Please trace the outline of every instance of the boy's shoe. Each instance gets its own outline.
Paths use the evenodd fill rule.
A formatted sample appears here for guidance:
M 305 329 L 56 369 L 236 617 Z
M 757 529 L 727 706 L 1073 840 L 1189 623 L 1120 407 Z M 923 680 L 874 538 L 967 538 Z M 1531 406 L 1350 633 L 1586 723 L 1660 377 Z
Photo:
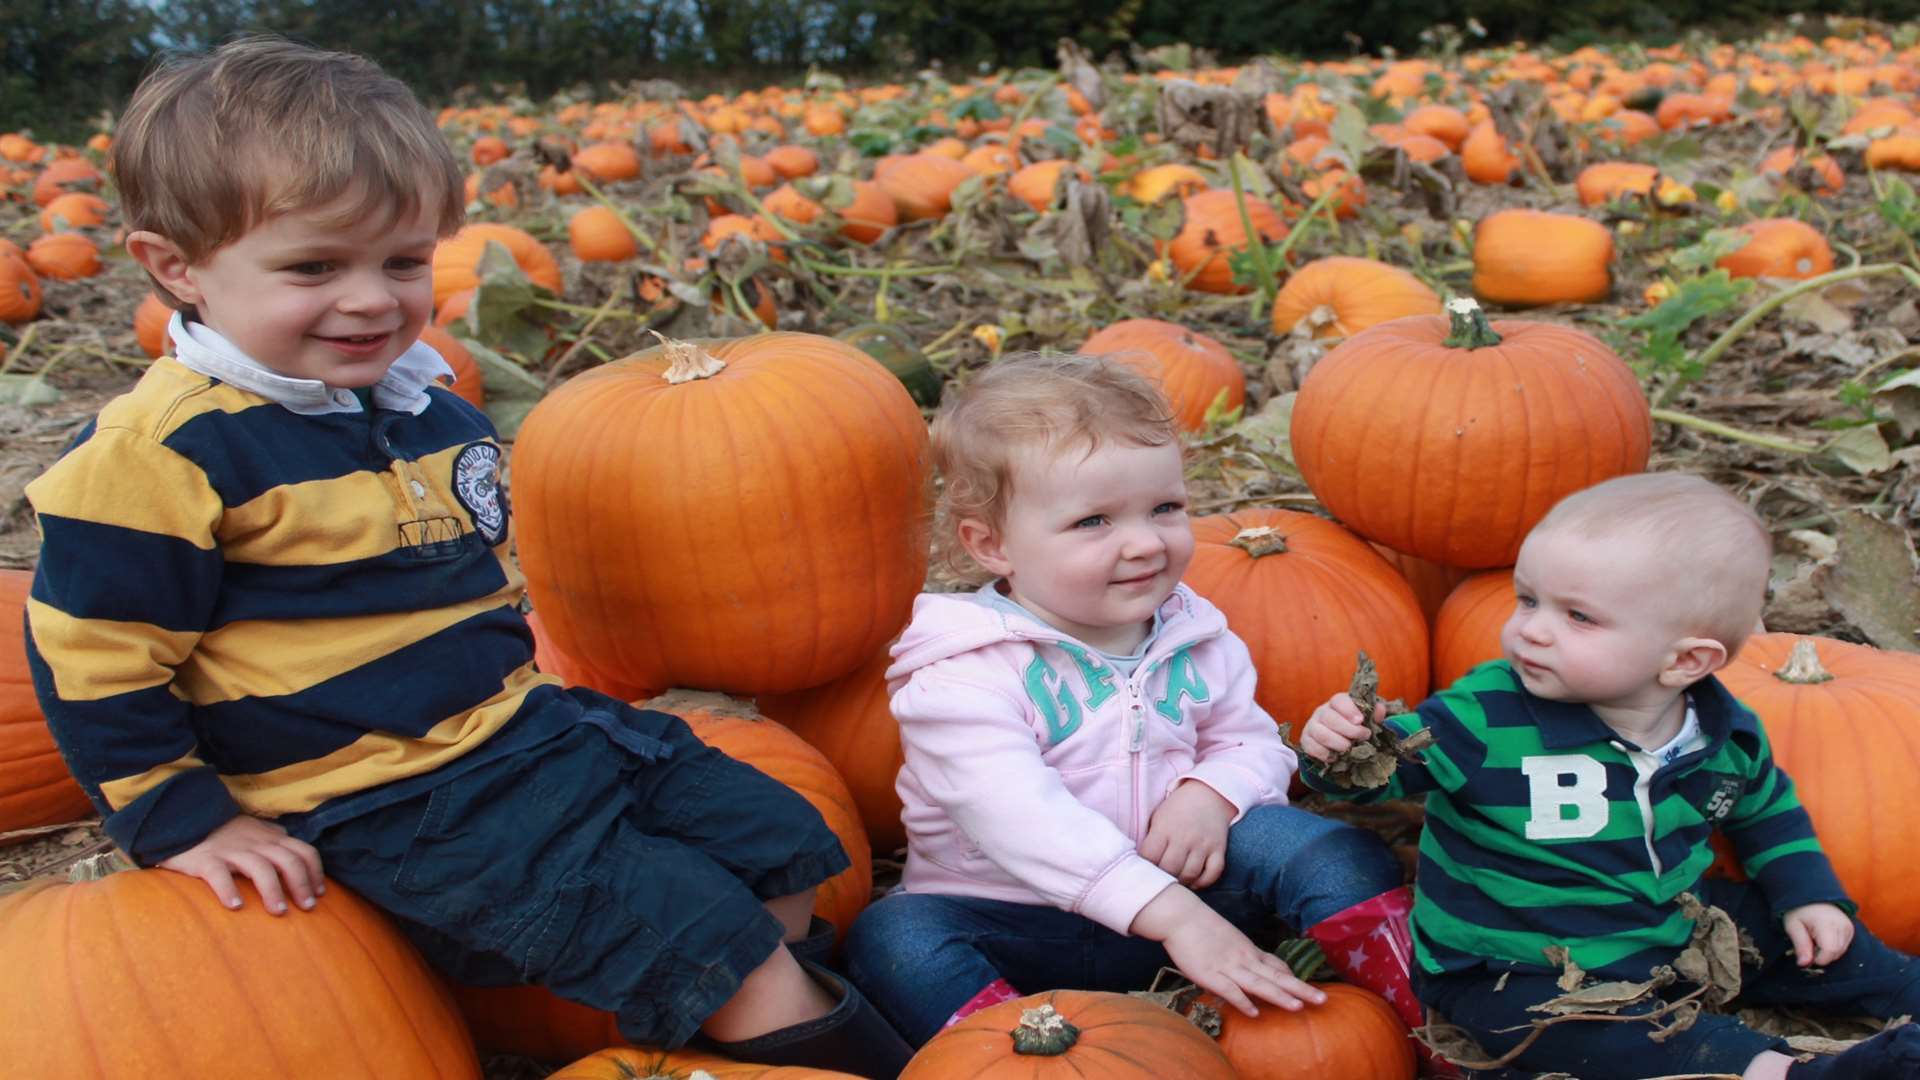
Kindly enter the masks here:
M 1836 1056 L 1816 1058 L 1812 1061 L 1793 1065 L 1788 1070 L 1788 1080 L 1910 1080 L 1920 1076 L 1920 1026 L 1910 1023 L 1880 1033 Z
M 1408 920 L 1412 905 L 1412 889 L 1403 886 L 1358 903 L 1304 930 L 1320 946 L 1329 966 L 1346 981 L 1382 996 L 1411 1030 L 1425 1025 L 1425 1009 L 1415 995 L 1411 984 L 1412 946 Z M 1465 1075 L 1459 1068 L 1439 1058 L 1420 1040 L 1414 1039 L 1422 1076 L 1457 1080 Z
M 702 1044 L 716 1052 L 745 1063 L 837 1070 L 876 1080 L 895 1080 L 914 1053 L 897 1032 L 850 982 L 814 962 L 802 961 L 805 971 L 839 1000 L 837 1004 L 822 1017 L 737 1042 L 702 1039 Z

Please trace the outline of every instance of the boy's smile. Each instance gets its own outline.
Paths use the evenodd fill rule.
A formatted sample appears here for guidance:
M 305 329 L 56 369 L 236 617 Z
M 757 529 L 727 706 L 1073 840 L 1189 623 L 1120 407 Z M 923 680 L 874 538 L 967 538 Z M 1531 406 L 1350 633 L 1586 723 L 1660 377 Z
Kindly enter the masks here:
M 201 321 L 265 367 L 291 378 L 315 379 L 335 388 L 372 386 L 416 339 L 430 314 L 432 302 L 432 254 L 438 238 L 439 207 L 425 204 L 408 218 L 389 222 L 379 216 L 341 223 L 342 211 L 354 203 L 345 197 L 329 205 L 284 213 L 260 222 L 236 240 L 184 269 L 177 280 L 168 283 L 180 298 L 195 305 Z
M 1012 598 L 1056 628 L 1102 651 L 1123 655 L 1138 647 L 1156 610 L 1172 591 L 1192 558 L 1194 543 L 1186 512 L 1186 491 L 1178 445 L 1142 446 L 1108 441 L 1089 454 L 1081 449 L 1031 449 L 1017 453 L 1013 491 L 1002 527 L 987 541 L 983 566 L 1007 579 Z

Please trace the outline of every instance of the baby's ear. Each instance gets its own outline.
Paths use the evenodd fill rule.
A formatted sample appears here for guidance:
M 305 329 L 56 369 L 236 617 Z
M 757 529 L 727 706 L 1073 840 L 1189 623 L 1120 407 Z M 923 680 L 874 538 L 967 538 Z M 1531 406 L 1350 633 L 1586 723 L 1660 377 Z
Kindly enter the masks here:
M 1714 639 L 1698 637 L 1681 638 L 1674 643 L 1672 657 L 1660 673 L 1659 680 L 1663 685 L 1680 688 L 1690 685 L 1720 669 L 1728 662 L 1729 654 L 1725 645 Z
M 131 257 L 144 268 L 154 281 L 183 304 L 193 305 L 199 302 L 199 291 L 189 273 L 191 265 L 180 248 L 162 235 L 148 230 L 139 230 L 130 233 L 126 238 L 125 245 Z
M 989 572 L 999 577 L 1007 576 L 1012 566 L 1005 556 L 1001 536 L 988 522 L 975 518 L 961 518 L 957 524 L 957 536 L 962 547 L 972 559 Z

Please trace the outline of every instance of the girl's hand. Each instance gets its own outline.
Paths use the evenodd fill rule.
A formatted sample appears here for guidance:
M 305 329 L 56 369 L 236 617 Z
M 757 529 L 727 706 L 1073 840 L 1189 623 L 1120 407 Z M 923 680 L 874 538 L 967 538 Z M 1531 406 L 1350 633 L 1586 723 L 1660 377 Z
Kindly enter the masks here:
M 1358 707 L 1345 692 L 1335 695 L 1314 711 L 1301 733 L 1300 748 L 1317 761 L 1325 762 L 1359 742 L 1365 741 L 1371 734 Z M 1385 710 L 1383 705 L 1376 705 L 1376 720 L 1384 720 Z
M 286 897 L 289 892 L 300 908 L 309 910 L 325 891 L 320 855 L 312 846 L 290 836 L 279 825 L 243 814 L 228 820 L 196 845 L 159 863 L 159 867 L 205 880 L 226 908 L 239 909 L 243 901 L 233 878 L 236 872 L 250 878 L 270 914 L 281 915 L 287 910 Z
M 1174 966 L 1198 986 L 1222 998 L 1248 1017 L 1259 1015 L 1254 998 L 1292 1011 L 1327 1000 L 1324 992 L 1297 978 L 1281 959 L 1256 947 L 1242 932 L 1185 888 L 1171 885 L 1140 911 L 1131 929 L 1136 934 L 1162 941 Z
M 1812 965 L 1824 966 L 1838 960 L 1849 948 L 1854 936 L 1854 922 L 1838 906 L 1824 902 L 1805 905 L 1788 911 L 1784 917 L 1784 927 L 1794 947 L 1796 963 L 1803 968 Z
M 1205 783 L 1192 779 L 1177 784 L 1150 816 L 1148 830 L 1136 850 L 1191 889 L 1204 889 L 1217 881 L 1224 869 L 1228 830 L 1236 808 Z

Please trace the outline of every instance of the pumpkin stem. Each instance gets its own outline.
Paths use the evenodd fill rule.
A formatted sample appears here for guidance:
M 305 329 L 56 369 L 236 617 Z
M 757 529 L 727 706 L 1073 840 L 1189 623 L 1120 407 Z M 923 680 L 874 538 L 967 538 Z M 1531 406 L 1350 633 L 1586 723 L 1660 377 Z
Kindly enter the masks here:
M 1825 669 L 1819 660 L 1814 638 L 1801 638 L 1794 646 L 1786 664 L 1774 674 L 1777 679 L 1791 684 L 1810 685 L 1830 681 L 1835 677 Z
M 670 363 L 663 377 L 670 385 L 711 377 L 725 367 L 725 362 L 712 356 L 693 343 L 673 340 L 656 330 L 649 330 L 659 341 Z
M 1500 344 L 1502 339 L 1491 327 L 1484 312 L 1475 299 L 1462 297 L 1448 301 L 1446 305 L 1451 322 L 1450 332 L 1442 345 L 1451 348 L 1484 348 Z
M 1011 1031 L 1015 1053 L 1021 1055 L 1056 1056 L 1064 1053 L 1078 1041 L 1079 1029 L 1058 1013 L 1051 1004 L 1045 1004 L 1033 1009 L 1023 1009 L 1019 1025 Z
M 1254 558 L 1286 552 L 1287 548 L 1284 535 L 1276 528 L 1268 526 L 1243 529 L 1228 543 L 1248 552 Z

